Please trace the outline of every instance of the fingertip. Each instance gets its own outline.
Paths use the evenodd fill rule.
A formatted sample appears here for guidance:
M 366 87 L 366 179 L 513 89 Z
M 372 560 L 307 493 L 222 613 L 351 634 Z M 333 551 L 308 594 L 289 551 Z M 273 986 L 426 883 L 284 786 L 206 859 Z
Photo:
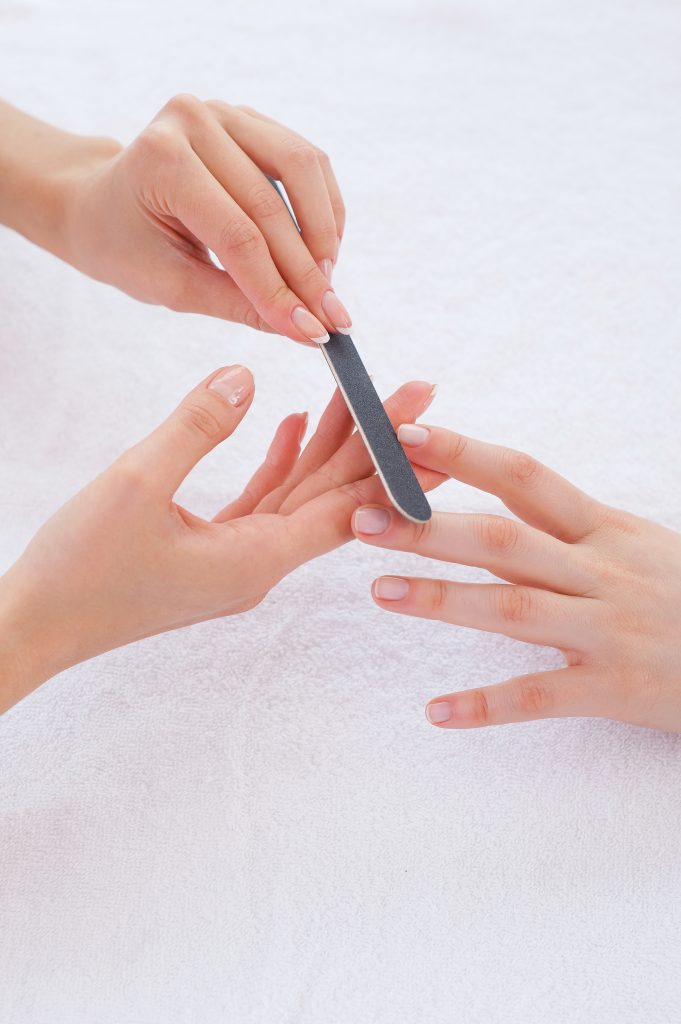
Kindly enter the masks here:
M 425 710 L 426 718 L 430 724 L 439 727 L 452 724 L 453 714 L 453 708 L 450 701 L 441 699 L 435 699 L 427 704 Z
M 392 513 L 386 508 L 371 506 L 363 506 L 355 510 L 352 517 L 352 527 L 358 539 L 372 538 L 384 534 L 392 522 Z
M 232 407 L 237 408 L 248 405 L 252 400 L 255 390 L 255 381 L 251 370 L 243 365 L 235 364 L 216 371 L 207 384 L 207 388 Z

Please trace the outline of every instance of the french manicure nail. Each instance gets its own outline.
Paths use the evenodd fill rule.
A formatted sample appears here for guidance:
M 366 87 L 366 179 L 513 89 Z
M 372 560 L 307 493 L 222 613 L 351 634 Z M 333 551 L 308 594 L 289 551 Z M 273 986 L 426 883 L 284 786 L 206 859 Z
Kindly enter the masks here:
M 389 600 L 399 600 L 405 597 L 409 590 L 409 583 L 405 579 L 387 576 L 376 580 L 374 584 L 374 595 L 380 599 Z
M 323 344 L 329 341 L 329 334 L 317 318 L 308 310 L 302 306 L 296 306 L 291 313 L 291 320 L 299 331 L 312 341 L 319 344 Z
M 322 259 L 318 264 L 321 271 L 330 283 L 331 282 L 333 269 L 333 262 L 329 259 Z
M 431 724 L 438 725 L 448 721 L 452 718 L 452 709 L 451 704 L 447 701 L 436 701 L 426 706 L 426 716 Z
M 309 417 L 306 411 L 302 416 L 299 432 L 298 443 L 300 447 L 307 430 Z
M 398 427 L 397 434 L 399 441 L 407 446 L 414 447 L 423 445 L 428 439 L 430 431 L 425 427 L 415 424 L 403 424 Z
M 429 394 L 422 408 L 422 412 L 425 412 L 430 406 L 435 398 L 437 394 L 438 389 L 437 385 L 433 385 Z
M 389 527 L 391 520 L 391 516 L 389 510 L 378 508 L 359 508 L 354 515 L 354 524 L 357 531 L 364 534 L 371 535 L 377 535 L 383 533 Z
M 253 378 L 250 370 L 239 364 L 228 368 L 211 381 L 208 387 L 231 405 L 237 407 L 243 403 L 253 389 Z
M 321 304 L 324 311 L 331 321 L 335 329 L 338 333 L 349 334 L 352 322 L 345 308 L 336 295 L 332 290 L 327 290 L 322 297 Z

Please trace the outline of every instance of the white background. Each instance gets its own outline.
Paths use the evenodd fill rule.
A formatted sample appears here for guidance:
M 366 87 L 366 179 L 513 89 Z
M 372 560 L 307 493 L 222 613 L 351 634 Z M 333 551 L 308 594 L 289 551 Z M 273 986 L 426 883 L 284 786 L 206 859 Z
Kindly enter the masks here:
M 5 716 L 0 725 L 0 1019 L 3 1024 L 328 1024 L 664 1024 L 681 1015 L 681 739 L 603 721 L 565 720 L 452 734 L 428 727 L 421 707 L 433 695 L 560 663 L 556 653 L 461 629 L 389 616 L 371 604 L 368 585 L 379 571 L 415 571 L 416 558 L 351 546 L 302 569 L 249 616 L 203 625 L 113 653 L 56 678 Z M 439 382 L 430 421 L 529 450 L 601 498 L 681 529 L 679 420 L 681 317 L 681 7 L 665 0 L 543 2 L 370 0 L 340 4 L 180 1 L 0 0 L 0 95 L 67 128 L 131 140 L 169 97 L 180 90 L 252 105 L 298 129 L 330 152 L 348 204 L 348 230 L 334 284 L 357 324 L 356 340 L 383 396 L 410 376 Z M 332 388 L 327 366 L 314 351 L 228 324 L 142 305 L 92 281 L 4 230 L 0 235 L 0 567 L 8 567 L 50 512 L 167 414 L 184 392 L 221 364 L 246 361 L 255 372 L 259 395 L 239 434 L 201 465 L 181 493 L 197 513 L 213 513 L 243 484 L 279 418 L 290 411 L 320 412 Z M 451 483 L 433 498 L 439 509 L 497 509 L 496 500 Z M 485 578 L 454 566 L 440 570 L 455 579 Z

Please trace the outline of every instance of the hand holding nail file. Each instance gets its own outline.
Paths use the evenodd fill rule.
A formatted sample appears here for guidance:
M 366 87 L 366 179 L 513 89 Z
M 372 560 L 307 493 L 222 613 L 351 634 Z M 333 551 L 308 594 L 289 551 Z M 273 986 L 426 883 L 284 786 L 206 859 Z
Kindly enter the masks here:
M 397 437 L 387 414 L 350 336 L 346 334 L 330 333 L 330 340 L 320 347 L 329 365 L 373 462 L 374 466 L 391 502 L 406 518 L 414 522 L 426 522 L 432 515 L 431 509 L 412 467 Z M 285 203 L 297 227 L 297 222 L 281 186 L 274 179 L 268 178 Z

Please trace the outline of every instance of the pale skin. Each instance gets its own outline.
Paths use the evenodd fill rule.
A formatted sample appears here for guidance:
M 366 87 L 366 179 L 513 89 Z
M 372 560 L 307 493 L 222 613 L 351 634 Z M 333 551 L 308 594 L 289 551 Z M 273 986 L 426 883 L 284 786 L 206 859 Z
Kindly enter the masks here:
M 513 678 L 495 685 L 445 694 L 430 701 L 425 711 L 431 724 L 447 729 L 468 728 L 552 717 L 595 716 L 681 733 L 681 534 L 598 502 L 526 454 L 468 438 L 441 428 L 403 423 L 397 433 L 415 467 L 440 473 L 497 495 L 517 519 L 488 515 L 435 513 L 429 524 L 414 526 L 382 502 L 361 507 L 353 513 L 353 533 L 364 543 L 486 569 L 507 583 L 471 584 L 434 579 L 385 576 L 373 582 L 373 599 L 384 610 L 504 634 L 515 639 L 560 648 L 566 660 L 566 668 Z
M 352 539 L 350 522 L 354 507 L 380 498 L 382 488 L 340 393 L 335 393 L 308 445 L 300 452 L 308 416 L 294 412 L 280 424 L 265 459 L 241 495 L 206 522 L 175 502 L 174 493 L 196 462 L 235 431 L 253 401 L 254 381 L 248 368 L 234 366 L 221 369 L 195 388 L 160 426 L 66 504 L 40 530 L 21 557 L 0 580 L 0 714 L 53 675 L 73 665 L 144 637 L 201 621 L 244 612 L 256 606 L 279 581 L 298 566 Z M 393 424 L 419 415 L 431 404 L 433 385 L 417 381 L 402 386 L 385 404 Z M 436 486 L 445 477 L 426 469 L 419 474 L 424 488 Z
M 0 101 L 0 221 L 95 279 L 114 285 L 139 300 L 234 321 L 308 345 L 328 340 L 328 331 L 348 332 L 353 322 L 330 282 L 345 227 L 345 207 L 331 163 L 324 151 L 293 130 L 248 107 L 183 95 L 173 97 L 127 147 L 108 137 L 84 137 L 60 130 Z M 265 175 L 283 181 L 301 229 L 299 234 L 283 202 Z M 217 268 L 208 252 L 214 252 L 224 269 Z

